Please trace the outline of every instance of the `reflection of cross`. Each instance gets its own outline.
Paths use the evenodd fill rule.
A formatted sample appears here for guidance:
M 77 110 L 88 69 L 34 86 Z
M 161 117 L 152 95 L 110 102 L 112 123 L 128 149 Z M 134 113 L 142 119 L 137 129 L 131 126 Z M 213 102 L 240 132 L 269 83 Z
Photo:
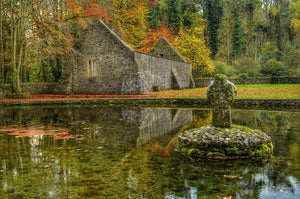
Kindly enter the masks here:
M 219 74 L 215 76 L 215 78 L 214 82 L 209 85 L 207 89 L 207 97 L 210 102 L 211 102 L 213 111 L 213 120 L 212 125 L 217 127 L 226 128 L 231 128 L 231 116 L 230 107 L 233 102 L 237 92 L 236 88 L 233 83 L 232 83 L 228 81 L 226 76 L 224 75 Z

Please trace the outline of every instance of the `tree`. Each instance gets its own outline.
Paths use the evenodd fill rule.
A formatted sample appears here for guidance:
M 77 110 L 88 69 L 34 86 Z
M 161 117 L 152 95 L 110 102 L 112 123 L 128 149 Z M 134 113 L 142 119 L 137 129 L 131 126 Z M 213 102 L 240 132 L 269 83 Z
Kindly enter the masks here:
M 149 24 L 151 29 L 157 29 L 159 24 L 162 22 L 170 29 L 172 29 L 175 35 L 177 34 L 180 28 L 187 29 L 192 29 L 196 26 L 195 22 L 197 21 L 197 17 L 199 17 L 199 6 L 192 0 L 163 0 L 158 2 L 154 1 L 150 4 L 150 10 L 148 18 Z
M 257 53 L 258 53 L 257 49 L 259 44 L 257 40 L 259 39 L 258 35 L 256 31 L 258 26 L 260 10 L 260 0 L 245 0 L 243 5 L 244 15 L 244 24 L 243 28 L 244 32 L 243 44 L 246 48 L 245 49 L 245 54 L 246 56 L 254 58 L 255 60 L 258 58 Z
M 7 1 L 0 1 L 1 5 L 0 10 L 0 58 L 1 82 L 12 82 L 13 92 L 17 93 L 21 92 L 20 82 L 25 81 L 54 81 L 58 79 L 62 69 L 63 61 L 63 56 L 71 51 L 75 40 L 79 37 L 81 32 L 86 26 L 88 20 L 92 18 L 109 18 L 106 12 L 102 7 L 105 1 L 95 0 L 91 0 L 87 1 L 83 0 L 11 0 Z M 33 70 L 35 74 L 30 74 Z M 5 66 L 9 66 L 8 70 Z
M 8 83 L 7 78 L 8 80 L 8 54 L 9 46 L 8 48 L 9 43 L 8 40 L 9 42 L 8 21 L 9 23 L 8 18 L 9 18 L 8 13 L 8 2 L 0 1 L 0 80 L 1 84 Z
M 10 44 L 10 51 L 9 55 L 10 61 L 10 65 L 12 73 L 12 91 L 16 93 L 21 93 L 20 80 L 20 72 L 22 67 L 24 67 L 24 59 L 26 51 L 26 47 L 28 42 L 28 35 L 26 35 L 30 29 L 32 25 L 29 19 L 32 11 L 32 2 L 24 0 L 10 0 L 9 7 L 6 8 L 6 13 L 9 19 L 10 37 L 9 46 Z
M 290 20 L 290 28 L 292 39 L 292 40 L 297 42 L 298 48 L 300 45 L 300 11 L 299 13 L 300 7 L 300 1 L 294 0 L 290 0 L 289 3 L 289 14 L 288 16 Z
M 219 0 L 206 0 L 204 6 L 204 16 L 207 21 L 207 31 L 209 46 L 211 50 L 212 54 L 210 55 L 214 58 L 215 57 L 218 51 L 219 41 L 218 36 L 218 32 L 223 14 L 223 10 L 220 4 Z
M 148 29 L 147 36 L 144 40 L 141 41 L 142 45 L 143 44 L 141 48 L 139 50 L 146 53 L 149 52 L 156 42 L 162 37 L 166 38 L 169 42 L 173 44 L 173 38 L 174 36 L 172 30 L 167 27 L 162 21 L 158 26 L 158 29 Z
M 156 1 L 158 0 L 149 0 L 149 3 L 147 4 L 149 8 L 149 13 L 148 11 L 147 18 L 148 24 L 150 29 L 158 29 L 158 25 L 159 25 L 161 20 L 160 9 L 160 4 Z
M 234 22 L 233 26 L 232 35 L 232 48 L 231 57 L 237 57 L 241 55 L 242 51 L 242 40 L 243 32 L 242 27 L 241 20 L 239 16 L 239 6 L 235 7 L 233 17 Z
M 141 49 L 142 45 L 141 41 L 146 38 L 147 23 L 146 17 L 149 11 L 149 8 L 147 4 L 149 0 L 133 0 L 129 1 L 123 0 L 113 0 L 112 17 L 116 25 L 120 30 L 121 36 L 125 41 L 129 43 L 129 45 L 135 49 Z
M 221 20 L 220 27 L 218 32 L 218 36 L 219 44 L 218 52 L 215 57 L 218 59 L 224 60 L 227 64 L 231 63 L 231 58 L 232 46 L 231 41 L 232 43 L 232 39 L 233 19 L 233 10 L 234 8 L 232 0 L 228 0 L 223 2 L 223 16 Z
M 214 65 L 210 58 L 210 51 L 207 47 L 205 43 L 204 34 L 204 26 L 202 26 L 194 29 L 193 31 L 187 28 L 184 32 L 182 28 L 174 39 L 174 44 L 176 48 L 176 49 L 187 61 L 192 64 L 193 72 L 193 76 L 196 77 L 206 76 L 210 76 L 213 74 L 214 70 Z
M 166 7 L 164 11 L 164 12 L 166 16 L 167 21 L 164 22 L 168 25 L 168 27 L 171 29 L 176 33 L 178 32 L 181 25 L 182 13 L 182 5 L 180 1 L 181 0 L 165 0 Z

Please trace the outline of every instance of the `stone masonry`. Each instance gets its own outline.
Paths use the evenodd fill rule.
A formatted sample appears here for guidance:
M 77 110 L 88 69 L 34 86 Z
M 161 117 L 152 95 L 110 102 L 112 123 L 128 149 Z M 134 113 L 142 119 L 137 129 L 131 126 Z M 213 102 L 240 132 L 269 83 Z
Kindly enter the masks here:
M 210 102 L 211 102 L 213 111 L 213 120 L 212 125 L 216 127 L 227 128 L 231 128 L 231 114 L 230 107 L 231 105 L 234 101 L 237 91 L 237 90 L 233 83 L 232 83 L 228 81 L 226 76 L 225 75 L 217 74 L 213 83 L 208 86 L 207 91 L 207 97 Z
M 152 91 L 154 86 L 159 86 L 165 89 L 182 89 L 194 87 L 194 82 L 192 76 L 192 66 L 182 58 L 165 39 L 160 39 L 149 54 L 140 53 L 135 51 L 123 41 L 100 20 L 93 20 L 88 26 L 84 34 L 75 46 L 78 46 L 75 53 L 69 56 L 68 66 L 65 69 L 59 84 L 55 91 L 64 94 L 70 93 L 79 94 L 141 94 L 145 92 Z

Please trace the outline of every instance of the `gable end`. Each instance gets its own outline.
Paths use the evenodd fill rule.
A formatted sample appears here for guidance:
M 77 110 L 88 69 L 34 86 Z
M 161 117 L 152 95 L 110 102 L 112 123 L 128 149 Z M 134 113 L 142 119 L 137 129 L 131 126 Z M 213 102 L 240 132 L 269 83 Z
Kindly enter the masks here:
M 186 62 L 180 55 L 173 47 L 165 38 L 160 38 L 155 45 L 149 52 L 148 54 L 151 55 L 165 59 L 174 60 L 172 61 Z

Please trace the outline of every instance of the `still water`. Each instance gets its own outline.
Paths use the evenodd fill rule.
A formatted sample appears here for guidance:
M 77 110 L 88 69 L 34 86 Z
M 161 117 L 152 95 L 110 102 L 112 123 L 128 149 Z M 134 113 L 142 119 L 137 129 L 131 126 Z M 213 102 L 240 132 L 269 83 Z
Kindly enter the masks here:
M 300 112 L 247 110 L 232 110 L 232 119 L 234 124 L 244 125 L 262 130 L 271 136 L 274 146 L 273 157 L 266 162 L 249 162 L 245 160 L 218 162 L 205 161 L 195 164 L 183 162 L 174 151 L 176 147 L 176 135 L 181 131 L 210 124 L 212 114 L 210 109 L 185 109 L 106 107 L 19 107 L 17 108 L 1 108 L 0 113 L 0 198 L 117 198 L 178 199 L 189 198 L 194 199 L 205 198 L 209 199 L 228 198 L 259 198 L 263 199 L 300 198 Z

